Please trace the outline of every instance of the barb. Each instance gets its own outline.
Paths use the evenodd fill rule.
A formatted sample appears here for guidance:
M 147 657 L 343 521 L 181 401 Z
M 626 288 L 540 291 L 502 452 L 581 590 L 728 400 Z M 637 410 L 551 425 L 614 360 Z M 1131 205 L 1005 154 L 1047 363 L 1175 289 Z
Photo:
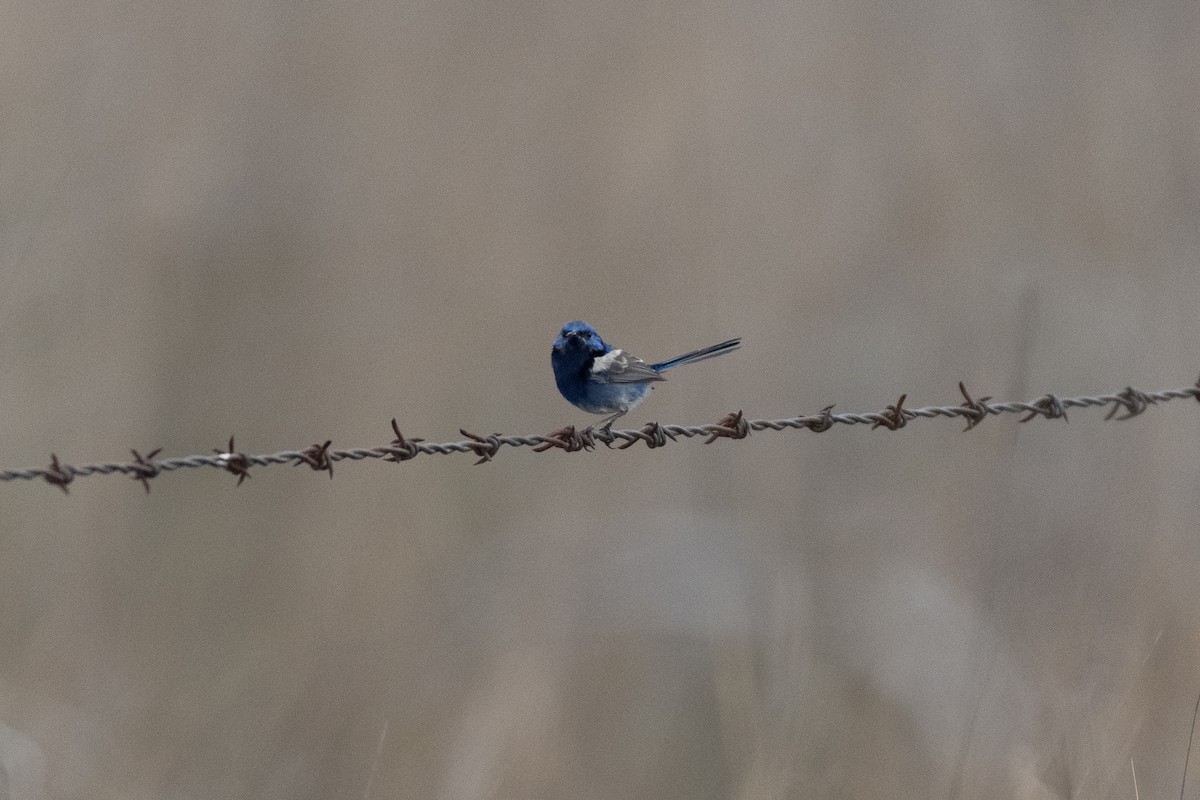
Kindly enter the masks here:
M 146 495 L 150 493 L 150 480 L 160 474 L 160 468 L 152 462 L 162 448 L 156 448 L 144 456 L 135 449 L 130 450 L 135 462 L 131 465 L 134 469 L 132 477 L 143 485 Z
M 64 494 L 69 494 L 68 484 L 74 479 L 74 475 L 73 470 L 69 467 L 64 470 L 56 454 L 51 453 L 51 464 L 40 473 L 47 483 L 58 487 L 62 490 Z
M 333 440 L 327 440 L 322 444 L 313 444 L 301 453 L 299 459 L 294 465 L 306 464 L 316 471 L 328 471 L 329 477 L 333 479 L 333 467 L 328 452 Z
M 905 426 L 913 413 L 904 409 L 903 405 L 907 397 L 906 393 L 899 398 L 895 405 L 889 405 L 881 415 L 881 418 L 872 425 L 872 429 L 882 426 L 886 427 L 890 430 L 897 430 Z
M 597 439 L 622 451 L 640 442 L 655 449 L 684 438 L 703 437 L 709 445 L 718 439 L 743 440 L 756 431 L 807 430 L 819 434 L 837 425 L 862 425 L 896 431 L 917 420 L 939 418 L 964 419 L 968 432 L 989 416 L 1020 414 L 1022 423 L 1036 419 L 1067 420 L 1067 409 L 1109 407 L 1105 420 L 1124 421 L 1175 399 L 1200 399 L 1200 380 L 1193 386 L 1147 393 L 1129 386 L 1115 393 L 1067 398 L 1048 393 L 1030 402 L 993 402 L 990 396 L 974 398 L 962 383 L 957 384 L 964 401 L 957 405 L 905 408 L 908 394 L 879 412 L 834 414 L 832 404 L 815 414 L 775 420 L 746 420 L 741 411 L 729 413 L 713 424 L 672 425 L 653 422 L 635 430 L 579 430 L 570 425 L 544 435 L 507 436 L 499 434 L 481 435 L 459 430 L 465 440 L 439 443 L 402 435 L 395 419 L 390 422 L 394 437 L 387 445 L 371 448 L 332 450 L 330 440 L 301 449 L 254 455 L 238 452 L 231 436 L 226 449 L 215 449 L 213 454 L 158 459 L 160 448 L 143 455 L 133 449 L 133 462 L 76 466 L 62 463 L 54 453 L 47 467 L 0 471 L 0 482 L 43 480 L 67 493 L 73 479 L 98 474 L 122 474 L 134 478 L 149 492 L 149 481 L 167 472 L 206 467 L 222 469 L 238 477 L 237 486 L 251 477 L 250 469 L 275 465 L 304 465 L 333 477 L 333 463 L 343 461 L 380 460 L 397 464 L 423 455 L 472 454 L 477 465 L 493 462 L 502 447 L 528 447 L 538 454 L 554 450 L 570 453 L 595 450 Z
M 963 432 L 969 431 L 985 419 L 990 410 L 986 403 L 992 400 L 991 396 L 982 397 L 977 401 L 972 397 L 961 380 L 957 386 L 964 398 L 963 408 L 970 412 L 963 415 L 967 418 L 967 425 Z
M 247 455 L 236 451 L 233 435 L 231 436 L 228 445 L 228 450 L 212 449 L 218 457 L 221 467 L 238 477 L 236 486 L 240 487 L 245 480 L 251 477 L 248 470 L 251 462 Z M 301 453 L 297 453 L 296 457 L 301 459 L 305 456 Z
M 711 444 L 720 438 L 744 439 L 750 434 L 750 423 L 744 419 L 743 412 L 739 410 L 724 417 L 717 423 L 709 437 L 704 443 Z

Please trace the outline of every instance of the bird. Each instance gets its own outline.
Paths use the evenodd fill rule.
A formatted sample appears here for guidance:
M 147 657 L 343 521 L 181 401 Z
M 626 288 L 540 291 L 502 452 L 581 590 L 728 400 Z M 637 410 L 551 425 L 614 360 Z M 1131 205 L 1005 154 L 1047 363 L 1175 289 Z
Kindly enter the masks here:
M 589 323 L 577 320 L 565 324 L 553 344 L 551 362 L 558 390 L 568 402 L 589 413 L 610 415 L 600 423 L 601 430 L 610 431 L 612 423 L 644 400 L 649 395 L 655 382 L 666 380 L 663 373 L 677 366 L 695 363 L 732 352 L 741 346 L 741 338 L 735 338 L 664 361 L 651 364 L 621 349 L 612 348 Z

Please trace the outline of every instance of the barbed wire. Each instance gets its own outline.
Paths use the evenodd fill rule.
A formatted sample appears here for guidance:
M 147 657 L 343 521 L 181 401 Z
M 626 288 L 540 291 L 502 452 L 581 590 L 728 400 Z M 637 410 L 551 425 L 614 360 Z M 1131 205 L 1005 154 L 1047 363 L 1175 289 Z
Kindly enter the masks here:
M 565 427 L 544 435 L 509 436 L 500 434 L 480 435 L 459 429 L 465 440 L 437 443 L 402 435 L 395 418 L 391 422 L 394 437 L 388 445 L 373 448 L 331 449 L 331 439 L 302 449 L 255 455 L 238 452 L 231 436 L 225 449 L 214 449 L 212 454 L 158 459 L 159 448 L 144 455 L 132 449 L 132 462 L 79 465 L 63 464 L 55 453 L 47 467 L 0 471 L 0 482 L 43 480 L 67 493 L 69 484 L 77 478 L 95 475 L 122 474 L 134 478 L 149 492 L 151 480 L 166 472 L 207 467 L 222 469 L 236 476 L 238 486 L 251 477 L 250 468 L 277 465 L 305 465 L 333 476 L 333 463 L 374 459 L 398 463 L 423 455 L 473 453 L 477 465 L 491 462 L 502 447 L 529 447 L 539 453 L 555 450 L 568 452 L 591 451 L 600 443 L 622 451 L 641 441 L 652 449 L 683 438 L 704 437 L 707 445 L 719 439 L 744 439 L 753 431 L 807 430 L 818 433 L 830 430 L 835 425 L 864 425 L 896 431 L 917 419 L 962 418 L 967 422 L 964 431 L 971 431 L 990 415 L 1023 414 L 1022 423 L 1035 419 L 1067 419 L 1067 409 L 1111 407 L 1104 420 L 1126 420 L 1141 414 L 1150 407 L 1176 399 L 1200 399 L 1200 382 L 1185 388 L 1146 392 L 1129 387 L 1115 393 L 1063 398 L 1050 393 L 1030 402 L 992 402 L 992 397 L 973 398 L 961 382 L 957 385 L 964 399 L 962 404 L 905 409 L 906 394 L 880 412 L 834 413 L 832 404 L 814 415 L 772 420 L 747 420 L 741 411 L 729 413 L 715 424 L 687 425 L 664 425 L 653 421 L 636 430 Z

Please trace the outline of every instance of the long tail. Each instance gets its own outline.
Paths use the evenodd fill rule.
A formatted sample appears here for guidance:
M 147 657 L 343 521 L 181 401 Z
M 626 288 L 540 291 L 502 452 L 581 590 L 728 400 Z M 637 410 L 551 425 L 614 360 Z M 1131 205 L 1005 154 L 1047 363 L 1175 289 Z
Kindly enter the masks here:
M 732 352 L 740 347 L 741 339 L 737 338 L 694 351 L 670 360 L 651 365 L 651 368 L 659 373 L 680 365 L 695 363 Z

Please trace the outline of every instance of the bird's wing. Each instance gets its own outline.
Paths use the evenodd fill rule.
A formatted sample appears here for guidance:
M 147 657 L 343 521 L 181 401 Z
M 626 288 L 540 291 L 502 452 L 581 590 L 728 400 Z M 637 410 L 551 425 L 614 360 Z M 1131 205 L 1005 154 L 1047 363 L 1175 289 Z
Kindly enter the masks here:
M 603 355 L 595 357 L 590 371 L 592 380 L 604 383 L 640 383 L 665 380 L 663 376 L 644 361 L 619 349 L 615 349 Z

